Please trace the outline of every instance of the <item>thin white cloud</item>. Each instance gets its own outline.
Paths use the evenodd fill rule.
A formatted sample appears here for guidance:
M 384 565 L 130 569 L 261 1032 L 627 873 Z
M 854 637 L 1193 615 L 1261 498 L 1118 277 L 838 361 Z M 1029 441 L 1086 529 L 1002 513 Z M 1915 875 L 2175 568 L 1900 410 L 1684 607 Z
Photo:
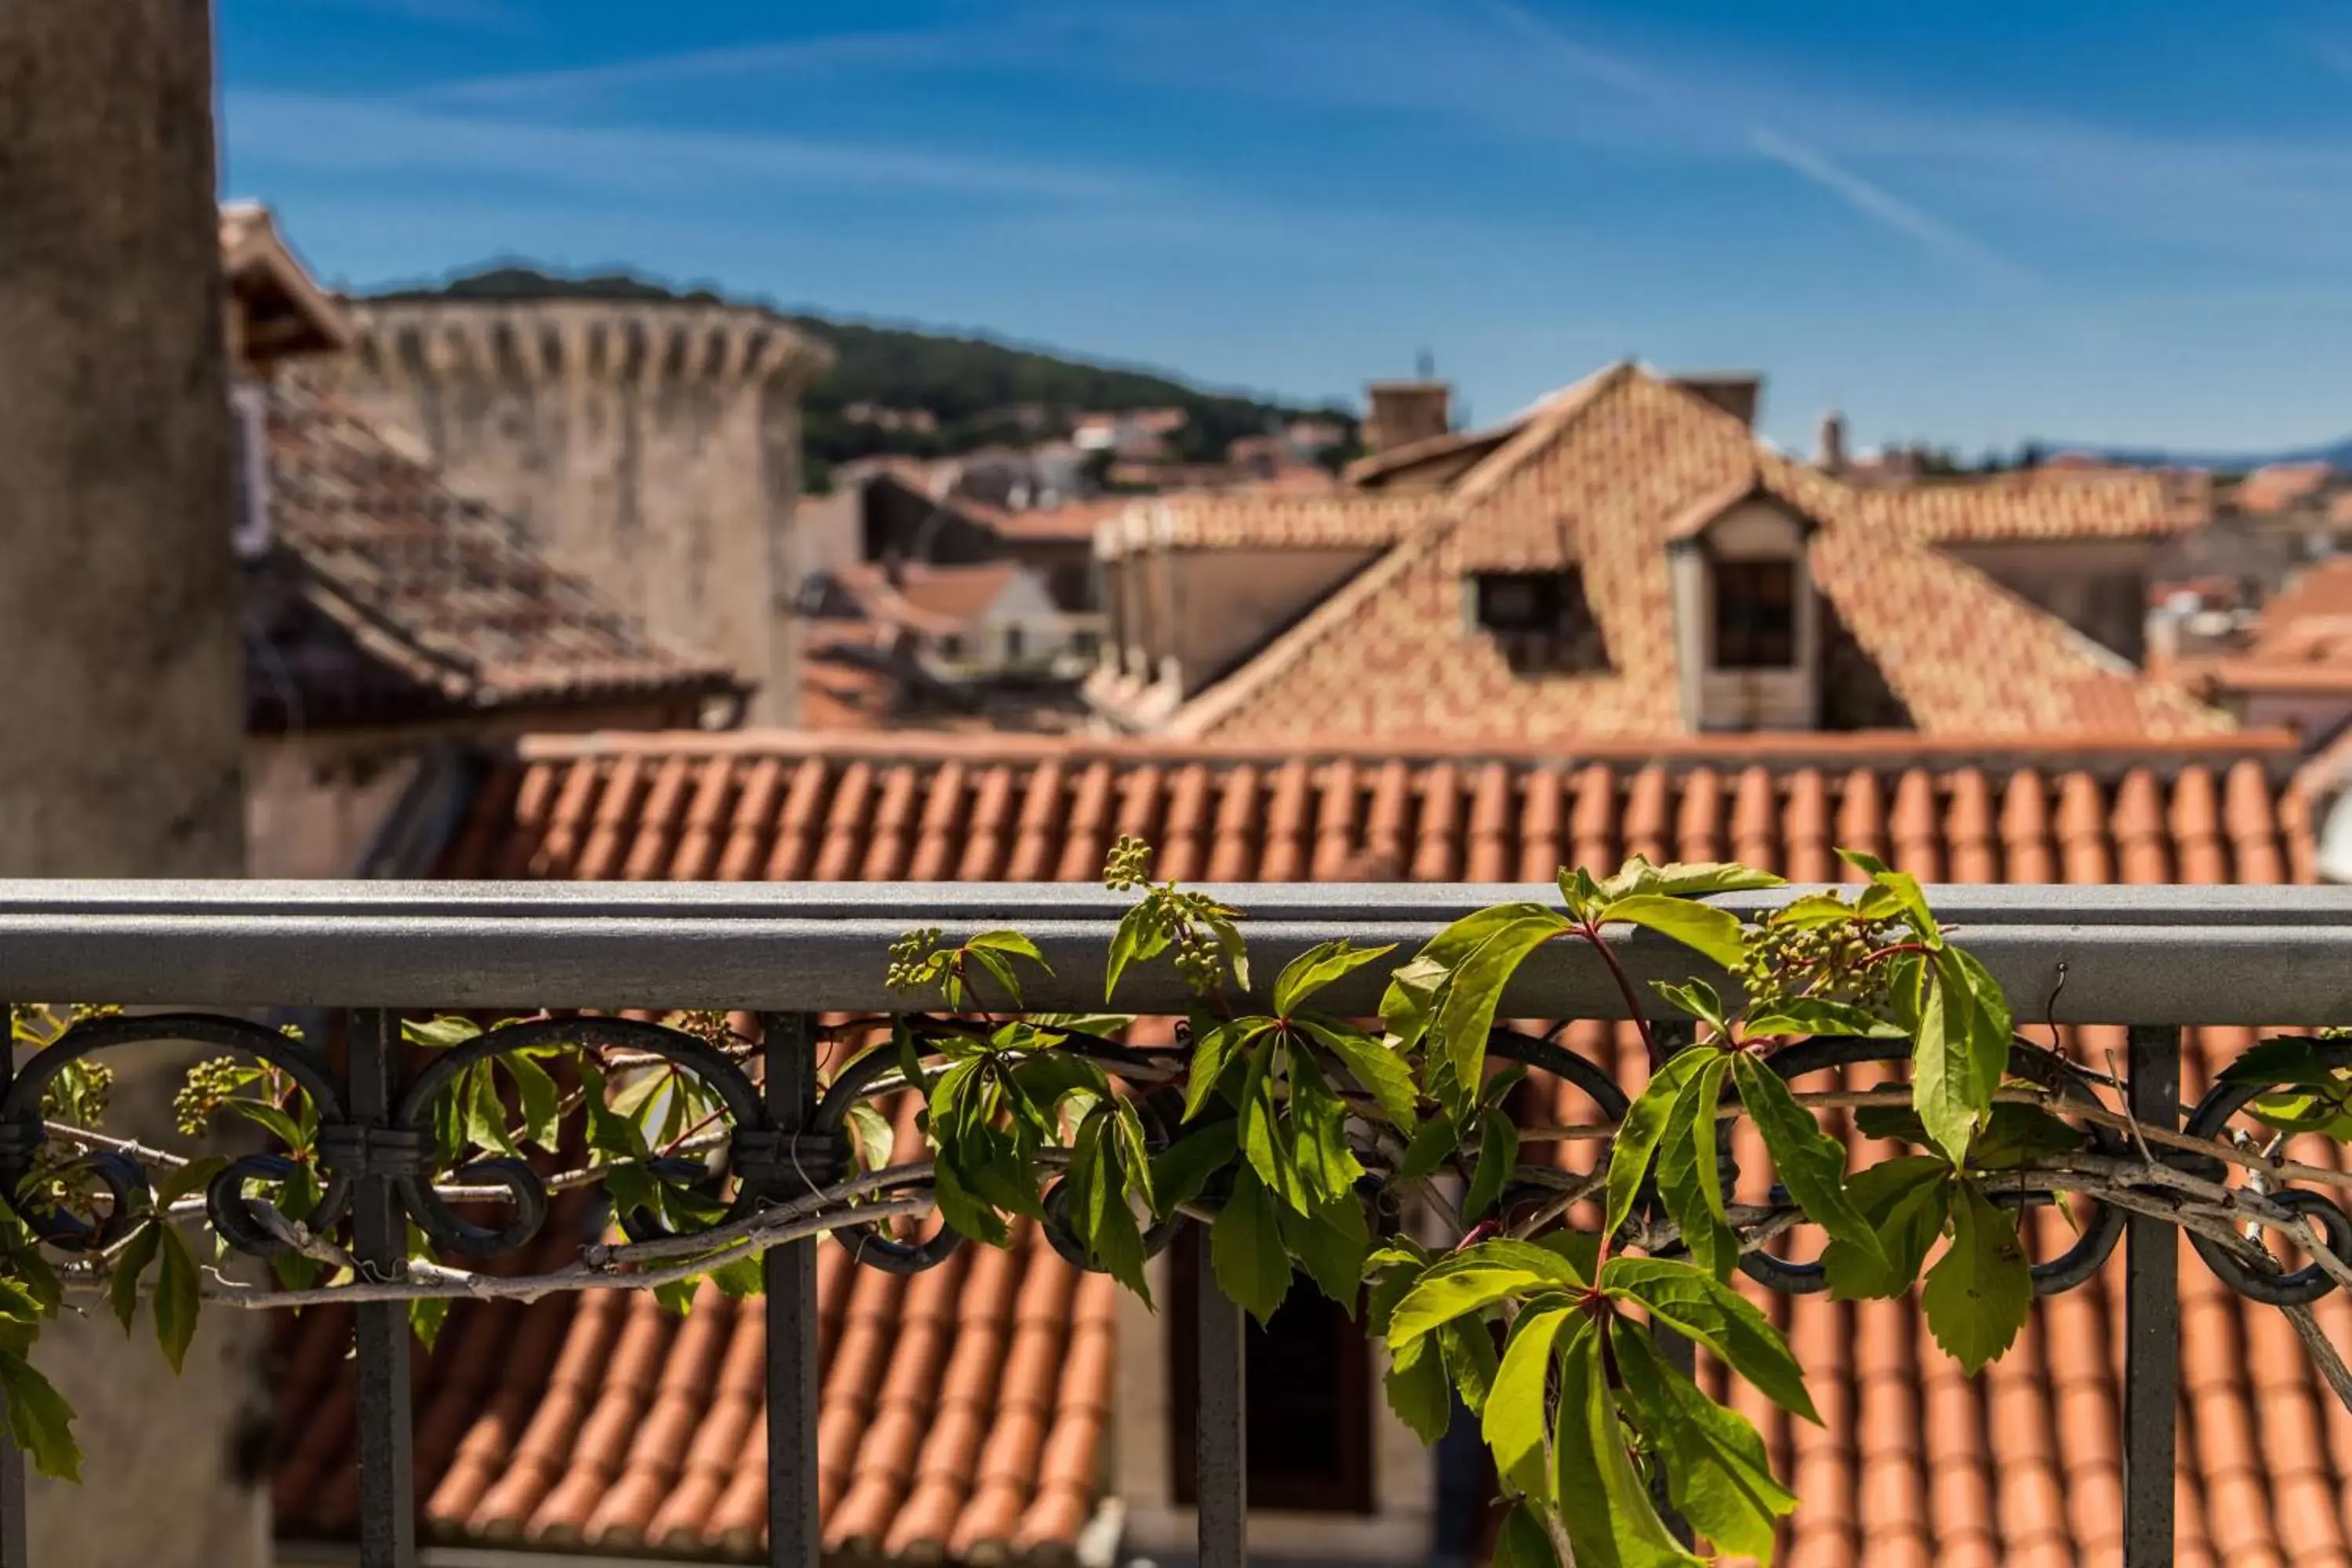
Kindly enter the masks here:
M 385 100 L 233 89 L 225 96 L 225 125 L 231 155 L 257 163 L 349 174 L 420 172 L 446 175 L 505 174 L 574 186 L 667 194 L 732 184 L 913 190 L 975 196 L 1063 201 L 1100 200 L 1138 195 L 1132 181 L 1085 170 L 970 157 L 955 153 L 793 137 L 671 131 L 633 126 L 582 126 L 432 111 Z
M 1748 129 L 1748 142 L 1757 153 L 1832 194 L 1860 212 L 1945 258 L 1975 270 L 1989 279 L 2011 284 L 2027 280 L 2023 271 L 1987 247 L 1868 180 L 1763 125 Z
M 780 77 L 898 64 L 934 63 L 960 57 L 971 41 L 942 33 L 877 33 L 828 36 L 797 40 L 742 43 L 599 65 L 458 79 L 413 89 L 401 95 L 408 101 L 501 105 L 584 98 L 642 88 L 755 77 Z M 467 0 L 424 0 L 427 3 L 470 3 Z
M 1761 123 L 1746 126 L 1742 137 L 1748 149 L 1832 194 L 1858 212 L 1944 259 L 1959 264 L 1983 277 L 2014 282 L 2023 277 L 2022 271 L 1980 243 L 1807 146 Z M 1606 85 L 1654 107 L 1677 109 L 1702 119 L 1708 117 L 1708 95 L 1612 53 L 1589 46 L 1514 0 L 1481 0 L 1482 6 L 1579 77 Z
M 503 0 L 300 0 L 300 4 L 310 9 L 337 9 L 370 12 L 423 23 L 475 27 L 508 28 L 515 24 L 519 17 Z

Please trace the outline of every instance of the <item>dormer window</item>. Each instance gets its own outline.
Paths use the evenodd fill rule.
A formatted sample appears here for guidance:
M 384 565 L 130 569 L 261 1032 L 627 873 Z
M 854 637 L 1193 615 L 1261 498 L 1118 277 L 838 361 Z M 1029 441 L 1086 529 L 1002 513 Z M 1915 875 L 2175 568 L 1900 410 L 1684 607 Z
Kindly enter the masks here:
M 1797 663 L 1797 603 L 1795 562 L 1788 559 L 1717 560 L 1713 564 L 1713 666 L 1724 669 L 1787 669 Z
M 1467 608 L 1474 630 L 1491 637 L 1513 668 L 1520 673 L 1565 672 L 1602 668 L 1606 661 L 1599 627 L 1586 601 L 1580 571 L 1572 569 L 1549 572 L 1495 572 L 1475 574 L 1467 581 Z

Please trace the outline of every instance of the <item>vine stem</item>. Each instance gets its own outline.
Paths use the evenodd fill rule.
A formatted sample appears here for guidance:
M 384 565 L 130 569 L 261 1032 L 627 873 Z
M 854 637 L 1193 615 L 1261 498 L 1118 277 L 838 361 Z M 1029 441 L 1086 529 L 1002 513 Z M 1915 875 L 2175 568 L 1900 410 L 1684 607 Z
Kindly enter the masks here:
M 1610 945 L 1601 937 L 1599 926 L 1589 919 L 1583 919 L 1573 930 L 1599 953 L 1615 982 L 1643 1043 L 1651 1072 L 1655 1072 L 1664 1064 L 1653 1030 L 1643 1012 L 1638 992 L 1622 962 Z
M 288 1290 L 240 1285 L 212 1272 L 200 1289 L 205 1300 L 247 1310 L 269 1310 L 348 1302 L 379 1302 L 444 1299 L 516 1300 L 529 1303 L 550 1294 L 589 1289 L 642 1289 L 693 1279 L 769 1247 L 884 1219 L 929 1214 L 934 1206 L 929 1191 L 831 1213 L 804 1215 L 747 1232 L 732 1245 L 664 1267 L 640 1269 L 581 1265 L 536 1276 L 494 1276 L 429 1266 L 423 1279 L 394 1281 L 356 1280 L 349 1284 Z M 103 1285 L 76 1280 L 77 1290 L 99 1291 Z

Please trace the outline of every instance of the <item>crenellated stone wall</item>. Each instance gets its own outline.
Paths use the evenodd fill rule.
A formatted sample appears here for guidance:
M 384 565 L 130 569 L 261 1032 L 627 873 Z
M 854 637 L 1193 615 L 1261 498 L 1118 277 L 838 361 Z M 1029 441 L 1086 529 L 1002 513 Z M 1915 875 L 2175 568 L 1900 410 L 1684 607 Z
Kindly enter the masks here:
M 558 563 L 580 571 L 663 633 L 717 651 L 760 688 L 751 710 L 756 722 L 791 723 L 796 715 L 796 638 L 790 614 L 801 566 L 793 521 L 800 487 L 800 398 L 810 381 L 831 363 L 830 351 L 769 311 L 715 303 L 561 300 L 362 301 L 354 306 L 360 342 L 331 374 L 367 414 L 421 437 L 457 489 L 478 495 L 521 521 Z

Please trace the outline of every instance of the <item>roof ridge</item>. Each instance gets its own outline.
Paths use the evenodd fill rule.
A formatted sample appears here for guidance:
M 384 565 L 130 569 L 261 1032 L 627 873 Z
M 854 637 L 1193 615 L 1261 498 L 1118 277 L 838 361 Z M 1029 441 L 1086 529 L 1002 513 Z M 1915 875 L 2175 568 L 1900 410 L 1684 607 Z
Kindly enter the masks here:
M 1184 739 L 1197 737 L 1277 676 L 1334 628 L 1344 626 L 1356 607 L 1451 537 L 1467 511 L 1531 453 L 1561 437 L 1611 390 L 1643 374 L 1632 360 L 1620 360 L 1554 394 L 1544 405 L 1529 414 L 1521 428 L 1444 495 L 1427 522 L 1372 561 L 1234 672 L 1176 708 L 1161 732 Z
M 1711 732 L 1667 741 L 1598 740 L 1565 743 L 1429 741 L 1225 742 L 1181 738 L 921 731 L 853 732 L 764 727 L 732 731 L 609 731 L 550 732 L 521 737 L 514 745 L 518 756 L 530 762 L 621 756 L 762 756 L 872 761 L 878 759 L 958 761 L 968 764 L 1086 760 L 1147 765 L 1308 763 L 1392 760 L 1457 766 L 1496 763 L 1530 768 L 1601 763 L 1666 770 L 1731 765 L 1811 766 L 1833 765 L 1959 769 L 2004 762 L 2016 766 L 2188 767 L 2224 761 L 2269 761 L 2289 767 L 2301 758 L 2297 738 L 2284 729 L 2240 730 L 2153 738 L 2129 731 L 2042 738 L 2003 735 L 1934 735 L 1910 731 Z

